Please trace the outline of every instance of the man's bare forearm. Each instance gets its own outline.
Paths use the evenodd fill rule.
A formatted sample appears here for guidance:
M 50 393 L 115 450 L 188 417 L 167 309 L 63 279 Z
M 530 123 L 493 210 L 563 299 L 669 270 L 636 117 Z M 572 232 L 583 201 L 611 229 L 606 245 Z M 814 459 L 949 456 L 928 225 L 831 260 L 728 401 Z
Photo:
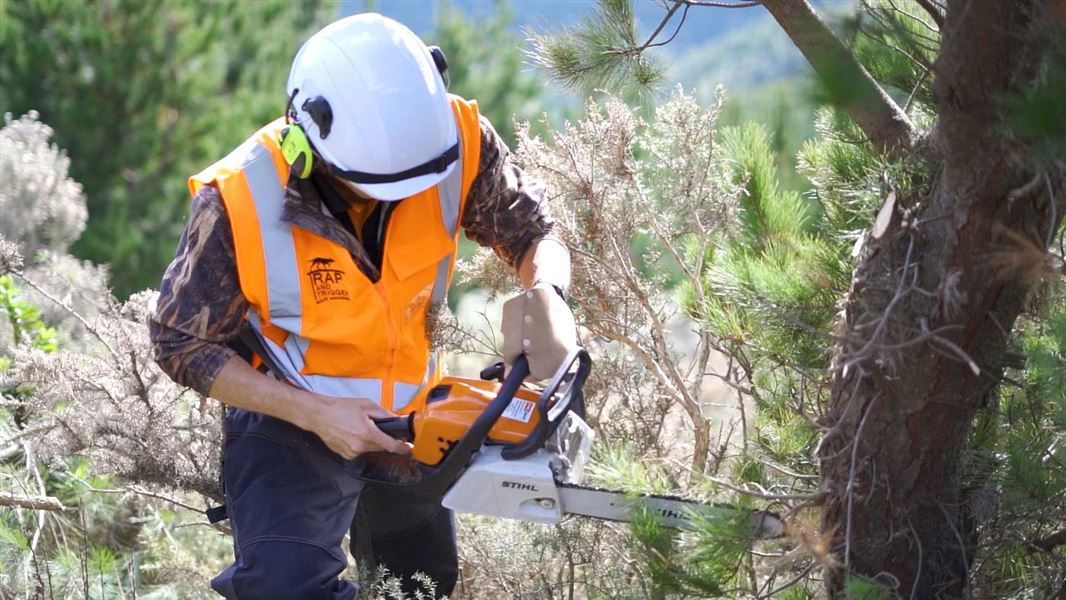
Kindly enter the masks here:
M 361 453 L 381 450 L 399 453 L 409 453 L 409 448 L 404 442 L 390 438 L 374 425 L 373 419 L 394 416 L 369 399 L 326 396 L 296 388 L 257 371 L 237 356 L 227 362 L 215 377 L 209 395 L 230 406 L 260 413 L 286 421 L 318 435 L 329 448 L 347 460 Z
M 209 395 L 229 406 L 265 414 L 291 423 L 304 429 L 313 430 L 313 424 L 309 421 L 314 412 L 314 403 L 317 396 L 310 394 L 255 370 L 246 362 L 235 355 L 222 368 L 215 377 L 210 389 Z
M 569 253 L 564 244 L 555 237 L 547 237 L 534 241 L 523 257 L 518 269 L 519 278 L 524 289 L 528 289 L 539 283 L 544 283 L 555 286 L 563 290 L 568 288 L 570 280 L 570 260 Z

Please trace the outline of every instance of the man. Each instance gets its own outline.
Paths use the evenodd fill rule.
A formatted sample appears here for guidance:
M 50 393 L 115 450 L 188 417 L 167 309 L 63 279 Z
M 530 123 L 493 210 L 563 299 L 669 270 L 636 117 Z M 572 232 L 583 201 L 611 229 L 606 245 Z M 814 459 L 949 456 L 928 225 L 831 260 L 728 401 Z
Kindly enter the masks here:
M 192 213 L 175 258 L 165 274 L 150 329 L 158 363 L 174 380 L 227 404 L 223 477 L 228 513 L 234 535 L 235 562 L 211 582 L 214 589 L 228 598 L 354 598 L 358 587 L 337 577 L 346 565 L 341 540 L 350 527 L 352 554 L 367 566 L 384 565 L 413 590 L 412 573 L 423 572 L 436 582 L 438 595 L 450 593 L 458 576 L 453 516 L 437 503 L 366 486 L 345 471 L 346 461 L 364 452 L 409 453 L 409 447 L 379 431 L 370 420 L 418 409 L 412 399 L 441 375 L 427 338 L 434 312 L 445 300 L 457 250 L 458 228 L 514 266 L 526 291 L 505 305 L 505 360 L 526 353 L 534 379 L 549 377 L 575 342 L 573 318 L 562 297 L 569 281 L 569 260 L 540 196 L 512 163 L 507 148 L 474 103 L 445 93 L 443 53 L 427 47 L 406 27 L 378 15 L 364 14 L 340 20 L 312 36 L 297 53 L 288 81 L 285 117 L 259 131 L 225 158 L 189 180 L 194 196 Z M 246 361 L 248 345 L 267 355 Z M 266 374 L 261 358 L 274 367 Z

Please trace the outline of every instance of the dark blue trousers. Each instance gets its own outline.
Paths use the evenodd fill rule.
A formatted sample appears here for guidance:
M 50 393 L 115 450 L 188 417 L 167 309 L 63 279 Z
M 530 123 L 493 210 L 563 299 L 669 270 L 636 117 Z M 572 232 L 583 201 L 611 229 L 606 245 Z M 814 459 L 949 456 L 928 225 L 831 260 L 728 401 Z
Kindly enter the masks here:
M 351 531 L 351 552 L 361 566 L 383 566 L 400 579 L 407 594 L 419 588 L 411 576 L 420 571 L 436 583 L 437 596 L 450 594 L 457 579 L 458 569 L 453 515 L 436 500 L 428 500 L 388 488 L 368 486 L 346 471 L 346 462 L 313 434 L 281 420 L 240 409 L 227 410 L 223 471 L 227 510 L 234 537 L 234 563 L 210 582 L 213 589 L 228 599 L 351 599 L 359 596 L 357 584 L 337 578 L 347 565 L 342 546 L 344 534 Z

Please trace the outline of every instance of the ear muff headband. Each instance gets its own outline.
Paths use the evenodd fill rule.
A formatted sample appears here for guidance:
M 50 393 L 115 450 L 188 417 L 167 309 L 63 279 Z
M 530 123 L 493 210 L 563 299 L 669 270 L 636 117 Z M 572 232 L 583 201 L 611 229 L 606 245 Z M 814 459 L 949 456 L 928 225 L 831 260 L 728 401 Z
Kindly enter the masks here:
M 301 180 L 309 177 L 313 164 L 313 151 L 305 133 L 301 126 L 295 122 L 296 115 L 293 105 L 294 100 L 300 89 L 296 87 L 289 96 L 284 113 L 286 125 L 279 134 L 278 140 L 283 157 L 290 168 L 299 168 L 298 176 Z M 302 156 L 303 162 L 297 165 Z

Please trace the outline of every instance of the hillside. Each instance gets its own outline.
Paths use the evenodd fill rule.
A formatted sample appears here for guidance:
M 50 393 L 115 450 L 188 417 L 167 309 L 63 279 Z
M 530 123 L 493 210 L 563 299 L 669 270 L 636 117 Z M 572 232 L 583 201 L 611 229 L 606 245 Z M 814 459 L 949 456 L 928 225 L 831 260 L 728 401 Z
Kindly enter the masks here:
M 672 74 L 685 88 L 711 91 L 720 82 L 733 91 L 761 86 L 772 81 L 800 75 L 805 67 L 802 57 L 762 8 L 736 9 L 693 8 L 689 11 L 684 26 L 671 43 L 657 50 L 658 56 L 672 65 Z M 593 0 L 528 0 L 505 2 L 437 2 L 430 0 L 347 0 L 341 6 L 342 15 L 371 9 L 403 22 L 421 35 L 431 38 L 437 13 L 444 7 L 455 6 L 475 19 L 487 17 L 502 6 L 513 14 L 513 26 L 518 31 L 550 32 L 576 24 L 596 10 Z M 636 3 L 636 13 L 643 33 L 650 33 L 659 23 L 664 13 L 664 7 L 659 2 L 644 1 Z M 680 20 L 677 15 L 666 31 L 668 35 Z

